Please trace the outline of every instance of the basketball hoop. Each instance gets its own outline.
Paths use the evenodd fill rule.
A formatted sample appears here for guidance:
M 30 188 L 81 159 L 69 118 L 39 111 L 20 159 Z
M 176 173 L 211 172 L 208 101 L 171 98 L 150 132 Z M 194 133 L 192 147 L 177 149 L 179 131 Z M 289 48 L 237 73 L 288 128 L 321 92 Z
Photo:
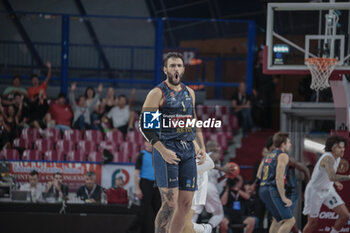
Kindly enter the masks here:
M 338 62 L 338 59 L 332 58 L 323 58 L 318 57 L 314 58 L 309 58 L 305 59 L 305 63 L 306 63 L 310 71 L 312 77 L 312 81 L 310 87 L 312 89 L 316 91 L 322 90 L 326 88 L 330 87 L 328 80 L 335 67 Z

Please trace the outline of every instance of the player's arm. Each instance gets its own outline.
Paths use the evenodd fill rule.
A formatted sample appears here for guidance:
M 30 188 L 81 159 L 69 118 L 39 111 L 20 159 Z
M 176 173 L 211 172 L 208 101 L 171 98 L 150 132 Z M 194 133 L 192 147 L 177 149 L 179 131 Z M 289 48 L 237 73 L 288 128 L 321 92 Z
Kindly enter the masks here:
M 200 149 L 199 153 L 197 155 L 197 159 L 199 159 L 199 164 L 203 164 L 206 159 L 206 153 L 204 141 L 202 132 L 200 128 L 196 128 L 196 139 L 195 139 L 198 144 L 198 145 Z M 193 108 L 195 119 L 197 122 L 197 118 L 195 110 L 195 94 L 192 88 L 187 87 L 187 88 L 190 93 L 192 97 L 193 103 Z
M 285 153 L 280 153 L 282 154 L 279 154 L 277 159 L 276 178 L 276 185 L 279 193 L 282 200 L 286 205 L 287 207 L 292 205 L 290 204 L 292 204 L 291 200 L 287 199 L 285 195 L 284 181 L 285 169 L 287 165 L 289 160 L 289 156 Z
M 159 138 L 154 129 L 144 129 L 143 118 L 144 112 L 147 111 L 157 111 L 161 105 L 164 100 L 163 101 L 163 96 L 161 91 L 159 88 L 155 88 L 151 90 L 147 96 L 143 106 L 142 109 L 140 117 L 139 125 L 140 131 L 147 141 L 156 149 L 157 149 L 162 156 L 165 161 L 170 164 L 177 164 L 180 160 L 181 159 L 177 158 L 176 153 L 172 151 L 167 149 L 161 142 Z
M 259 165 L 258 172 L 257 170 L 256 178 L 259 180 L 261 180 L 261 175 L 264 162 L 264 159 L 262 159 Z
M 338 181 L 346 181 L 350 180 L 350 175 L 342 175 L 336 174 L 335 170 L 334 169 L 334 159 L 330 156 L 325 156 L 321 162 L 321 166 L 325 167 L 327 173 L 330 180 L 331 181 L 335 182 Z
M 306 184 L 310 179 L 310 172 L 308 168 L 303 164 L 296 160 L 294 157 L 290 156 L 289 157 L 289 165 L 304 173 Z

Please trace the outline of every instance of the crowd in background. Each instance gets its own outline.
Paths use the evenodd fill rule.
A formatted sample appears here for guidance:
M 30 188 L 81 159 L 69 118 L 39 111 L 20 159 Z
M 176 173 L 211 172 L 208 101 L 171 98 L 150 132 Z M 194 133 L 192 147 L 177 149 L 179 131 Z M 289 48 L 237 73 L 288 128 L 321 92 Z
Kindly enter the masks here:
M 67 97 L 64 93 L 60 93 L 56 99 L 48 99 L 46 92 L 51 75 L 51 63 L 47 62 L 48 73 L 46 78 L 41 84 L 38 75 L 32 75 L 31 80 L 32 86 L 26 89 L 21 86 L 21 76 L 14 76 L 12 80 L 12 86 L 7 87 L 2 94 L 0 101 L 0 149 L 9 148 L 14 139 L 19 137 L 23 128 L 36 128 L 42 133 L 45 128 L 56 128 L 62 131 L 73 129 L 85 130 L 90 129 L 100 130 L 105 132 L 116 129 L 125 134 L 134 127 L 134 113 L 132 109 L 134 100 L 135 89 L 132 90 L 129 101 L 126 95 L 120 95 L 116 97 L 114 88 L 109 87 L 106 96 L 100 96 L 103 89 L 102 84 L 98 85 L 97 93 L 93 87 L 87 87 L 84 95 L 76 96 L 76 83 L 72 83 Z

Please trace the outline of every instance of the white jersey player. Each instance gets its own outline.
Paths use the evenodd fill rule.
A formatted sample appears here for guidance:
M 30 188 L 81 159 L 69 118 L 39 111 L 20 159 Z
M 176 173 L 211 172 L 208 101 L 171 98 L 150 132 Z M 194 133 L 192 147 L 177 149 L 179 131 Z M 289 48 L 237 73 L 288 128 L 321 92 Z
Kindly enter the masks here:
M 311 179 L 307 185 L 305 192 L 305 204 L 303 212 L 304 215 L 308 215 L 308 221 L 302 232 L 305 233 L 312 233 L 317 227 L 318 218 L 321 207 L 323 204 L 337 213 L 339 217 L 336 221 L 331 233 L 338 233 L 347 222 L 350 216 L 349 212 L 343 201 L 334 188 L 334 183 L 339 190 L 342 190 L 343 186 L 340 182 L 350 180 L 350 175 L 340 175 L 336 174 L 340 159 L 343 157 L 347 140 L 340 136 L 336 136 L 327 137 L 325 148 L 325 152 L 319 159 L 314 168 Z

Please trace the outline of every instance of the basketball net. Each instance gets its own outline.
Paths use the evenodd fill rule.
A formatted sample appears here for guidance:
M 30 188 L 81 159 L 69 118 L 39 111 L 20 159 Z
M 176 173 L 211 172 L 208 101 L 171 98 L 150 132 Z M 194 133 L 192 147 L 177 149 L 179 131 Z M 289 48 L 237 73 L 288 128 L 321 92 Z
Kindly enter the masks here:
M 312 77 L 312 81 L 310 87 L 312 89 L 316 91 L 322 90 L 327 88 L 330 87 L 328 80 L 336 65 L 338 61 L 338 59 L 332 58 L 323 58 L 318 57 L 314 58 L 309 58 L 305 59 L 305 63 L 306 63 L 310 71 Z

